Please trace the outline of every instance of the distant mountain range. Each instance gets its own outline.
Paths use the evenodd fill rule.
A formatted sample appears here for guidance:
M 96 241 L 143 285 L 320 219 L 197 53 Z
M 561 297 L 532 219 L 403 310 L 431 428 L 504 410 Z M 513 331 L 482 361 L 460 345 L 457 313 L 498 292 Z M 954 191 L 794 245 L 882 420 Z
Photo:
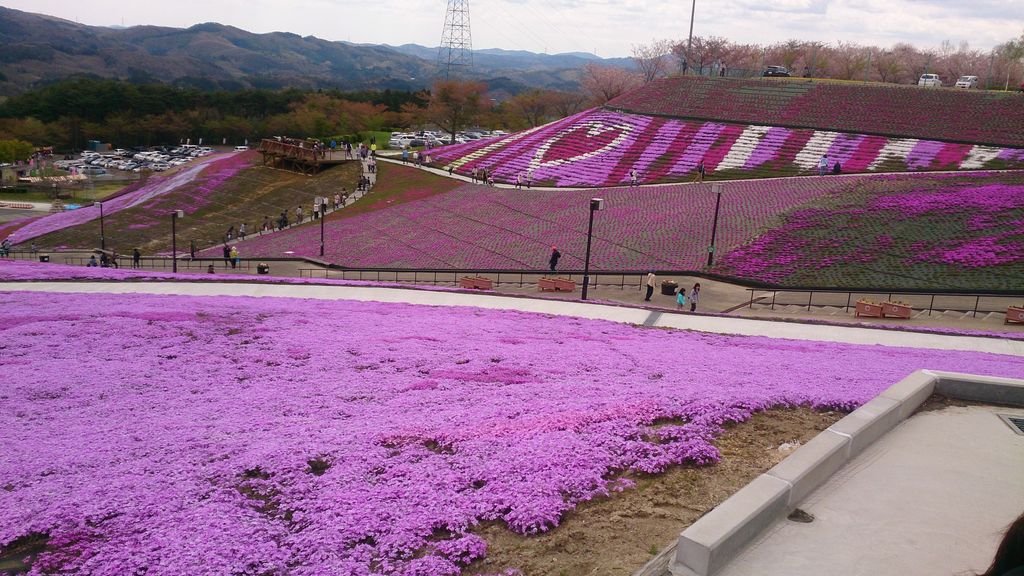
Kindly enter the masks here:
M 211 89 L 274 88 L 417 89 L 429 86 L 440 73 L 435 61 L 438 49 L 411 44 L 399 46 L 352 44 L 281 32 L 258 34 L 215 23 L 199 24 L 186 29 L 153 26 L 101 27 L 83 25 L 63 19 L 0 7 L 0 96 L 16 94 L 66 78 L 85 77 L 119 79 L 137 82 L 161 82 Z M 551 55 L 520 51 L 490 49 L 474 51 L 474 66 L 468 77 L 485 81 L 499 97 L 536 87 L 569 90 L 577 88 L 581 68 L 590 62 L 632 68 L 630 59 L 602 59 L 590 54 L 576 53 Z

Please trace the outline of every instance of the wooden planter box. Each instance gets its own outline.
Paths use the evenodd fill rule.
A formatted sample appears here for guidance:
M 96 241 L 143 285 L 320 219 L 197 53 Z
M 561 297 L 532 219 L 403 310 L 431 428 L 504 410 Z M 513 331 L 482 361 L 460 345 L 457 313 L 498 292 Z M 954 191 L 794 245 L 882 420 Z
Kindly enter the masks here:
M 556 284 L 556 280 L 552 278 L 540 278 L 538 281 L 538 287 L 540 291 L 557 291 L 558 289 Z
M 493 288 L 493 281 L 485 277 L 467 277 L 469 276 L 460 278 L 460 286 L 463 288 L 472 289 L 489 290 Z
M 867 302 L 858 301 L 856 304 L 855 317 L 861 317 L 859 316 L 883 318 L 883 305 Z
M 1006 317 L 1003 323 L 1024 323 L 1024 307 L 1009 306 L 1006 313 Z
M 882 316 L 888 318 L 898 318 L 907 319 L 911 318 L 912 312 L 913 310 L 911 306 L 890 302 L 882 302 Z
M 576 282 L 568 279 L 558 278 L 554 279 L 556 290 L 559 291 L 575 291 L 576 287 Z

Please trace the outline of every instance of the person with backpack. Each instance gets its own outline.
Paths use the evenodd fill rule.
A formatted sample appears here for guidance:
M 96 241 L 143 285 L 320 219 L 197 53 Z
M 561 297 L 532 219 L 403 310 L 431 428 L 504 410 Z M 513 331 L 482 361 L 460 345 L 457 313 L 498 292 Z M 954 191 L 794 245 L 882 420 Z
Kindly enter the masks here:
M 549 266 L 551 272 L 555 272 L 558 262 L 561 257 L 561 254 L 558 250 L 556 246 L 552 246 L 552 251 L 549 260 Z

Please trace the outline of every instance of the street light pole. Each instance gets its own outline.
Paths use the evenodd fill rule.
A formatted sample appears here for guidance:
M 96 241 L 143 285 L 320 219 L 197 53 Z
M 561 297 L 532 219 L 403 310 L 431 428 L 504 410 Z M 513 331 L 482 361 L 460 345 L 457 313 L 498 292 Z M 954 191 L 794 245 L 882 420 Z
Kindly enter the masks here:
M 687 67 L 692 67 L 690 60 L 692 45 L 693 30 L 694 22 L 695 8 L 695 4 L 696 0 L 693 0 L 691 8 L 691 17 L 686 55 Z
M 105 250 L 105 238 L 104 225 L 103 202 L 96 202 L 99 208 L 100 216 L 100 224 L 101 246 L 101 250 Z
M 183 210 L 177 210 L 171 213 L 172 227 L 172 269 L 175 274 L 177 271 L 176 242 L 176 220 L 184 216 Z
M 319 254 L 322 258 L 324 255 L 324 223 L 326 216 L 326 198 L 322 198 L 320 205 L 320 247 Z
M 593 198 L 590 200 L 589 213 L 589 219 L 585 260 L 584 275 L 582 289 L 582 300 L 586 300 L 588 295 L 590 258 L 591 250 L 594 215 L 596 211 L 604 209 L 604 200 L 600 198 Z
M 716 195 L 716 201 L 713 224 L 711 235 L 711 243 L 708 250 L 708 261 L 707 265 L 710 267 L 713 263 L 717 225 L 719 214 L 721 195 L 721 183 L 716 183 L 712 185 L 712 190 Z

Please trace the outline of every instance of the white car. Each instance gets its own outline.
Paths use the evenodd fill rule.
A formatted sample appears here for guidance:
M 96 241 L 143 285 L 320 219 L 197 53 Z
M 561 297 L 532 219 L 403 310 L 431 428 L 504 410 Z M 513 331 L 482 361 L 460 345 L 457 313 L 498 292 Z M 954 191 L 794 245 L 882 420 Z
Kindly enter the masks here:
M 247 146 L 237 146 L 233 149 L 237 152 L 240 152 L 249 150 L 249 147 Z
M 978 87 L 978 76 L 965 75 L 960 77 L 955 84 L 955 87 L 958 88 L 970 89 Z
M 919 80 L 918 85 L 928 87 L 941 87 L 943 86 L 942 82 L 940 78 L 937 74 L 932 74 L 922 74 Z

